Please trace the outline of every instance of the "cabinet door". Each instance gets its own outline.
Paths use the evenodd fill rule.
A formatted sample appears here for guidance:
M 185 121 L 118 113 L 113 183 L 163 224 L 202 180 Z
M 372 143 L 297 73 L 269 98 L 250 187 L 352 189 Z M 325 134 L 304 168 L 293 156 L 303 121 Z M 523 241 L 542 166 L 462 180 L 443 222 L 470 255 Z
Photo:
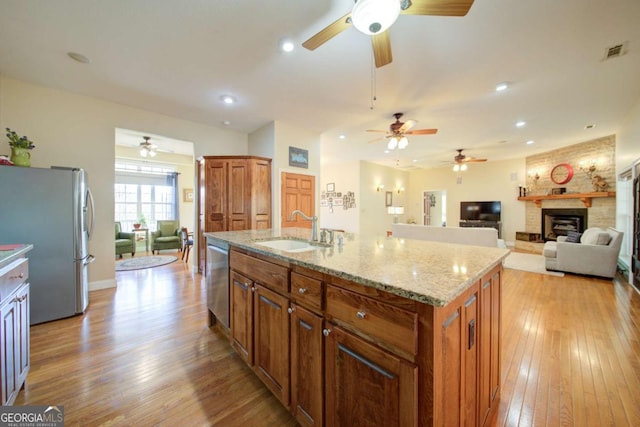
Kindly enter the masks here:
M 7 405 L 12 403 L 15 398 L 18 381 L 16 375 L 16 362 L 15 357 L 17 340 L 15 335 L 17 318 L 17 305 L 13 296 L 0 307 L 0 315 L 2 323 L 0 327 L 0 336 L 2 340 L 0 352 L 0 360 L 2 383 L 2 406 Z
M 204 204 L 205 219 L 204 222 L 204 232 L 228 231 L 228 217 L 227 219 L 228 205 L 227 197 L 228 191 L 228 162 L 224 160 L 211 159 L 205 161 L 204 168 L 204 183 L 205 187 Z
M 15 355 L 17 387 L 21 387 L 26 378 L 30 365 L 30 301 L 29 284 L 27 283 L 22 286 L 17 295 L 16 312 L 16 334 L 15 336 L 18 341 L 15 345 L 16 354 Z
M 303 426 L 323 426 L 323 420 L 323 351 L 322 318 L 298 305 L 292 304 L 290 309 L 291 313 L 291 409 L 298 422 Z
M 252 293 L 253 285 L 251 280 L 241 275 L 234 271 L 231 271 L 230 278 L 230 308 L 231 312 L 230 321 L 230 339 L 231 345 L 249 365 L 253 365 L 253 338 Z
M 289 407 L 289 388 L 290 380 L 289 371 L 290 367 L 289 346 L 289 315 L 287 311 L 289 304 L 288 299 L 258 284 L 254 284 L 254 369 L 260 378 L 285 406 Z
M 325 388 L 325 414 L 326 426 L 354 426 L 358 425 L 375 426 L 417 426 L 417 367 L 408 362 L 377 347 L 331 324 L 326 324 L 327 336 L 325 343 Z
M 250 183 L 248 179 L 248 166 L 246 160 L 229 160 L 227 197 L 228 201 L 228 209 L 227 213 L 228 217 L 228 230 L 233 231 L 250 229 L 250 214 L 251 200 Z
M 489 413 L 498 394 L 500 383 L 500 351 L 499 340 L 501 324 L 500 317 L 501 288 L 500 271 L 492 273 L 484 278 L 481 285 L 481 308 L 480 313 L 481 319 L 480 344 L 481 348 L 480 371 L 479 410 L 479 418 L 483 423 Z

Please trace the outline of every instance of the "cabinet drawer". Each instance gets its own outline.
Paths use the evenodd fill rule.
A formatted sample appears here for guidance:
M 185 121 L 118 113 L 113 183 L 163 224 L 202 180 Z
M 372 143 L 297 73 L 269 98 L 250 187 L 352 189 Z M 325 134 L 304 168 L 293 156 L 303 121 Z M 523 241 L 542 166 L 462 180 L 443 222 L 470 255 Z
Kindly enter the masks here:
M 411 312 L 328 284 L 326 290 L 326 313 L 336 319 L 349 325 L 368 336 L 387 343 L 413 355 L 417 355 L 417 313 Z
M 322 281 L 293 272 L 291 274 L 291 296 L 297 303 L 321 310 L 322 308 Z
M 28 260 L 24 258 L 15 261 L 8 265 L 0 269 L 0 300 L 3 299 L 17 289 L 20 285 L 28 280 Z
M 245 275 L 259 283 L 280 291 L 288 292 L 288 268 L 255 258 L 232 250 L 230 253 L 230 267 L 235 270 Z

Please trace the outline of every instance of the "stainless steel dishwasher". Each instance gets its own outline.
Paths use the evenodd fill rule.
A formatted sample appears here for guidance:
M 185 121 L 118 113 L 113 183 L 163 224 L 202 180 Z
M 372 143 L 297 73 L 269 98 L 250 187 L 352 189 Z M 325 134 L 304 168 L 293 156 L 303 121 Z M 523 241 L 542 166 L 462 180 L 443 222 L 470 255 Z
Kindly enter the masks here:
M 227 330 L 230 324 L 229 307 L 229 247 L 227 243 L 207 238 L 207 243 L 207 305 L 210 312 L 209 317 L 209 324 L 212 325 L 217 321 L 221 323 Z

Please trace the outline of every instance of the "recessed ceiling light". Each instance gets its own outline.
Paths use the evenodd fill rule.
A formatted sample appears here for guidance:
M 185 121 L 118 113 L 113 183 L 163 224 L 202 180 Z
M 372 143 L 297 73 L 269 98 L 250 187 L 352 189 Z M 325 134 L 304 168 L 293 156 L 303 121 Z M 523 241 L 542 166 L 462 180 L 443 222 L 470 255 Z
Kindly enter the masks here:
M 530 145 L 535 143 L 535 141 L 533 140 L 529 140 L 525 142 L 527 143 L 525 144 Z
M 384 153 L 387 154 L 391 151 L 388 150 L 385 150 Z
M 411 160 L 415 163 L 419 161 L 416 159 Z
M 224 120 L 222 123 L 223 125 L 228 126 L 232 123 L 231 122 L 227 120 Z
M 343 134 L 341 134 L 340 136 L 339 134 L 339 139 L 344 139 L 347 137 Z
M 73 52 L 68 52 L 67 55 L 71 58 L 78 62 L 87 64 L 91 62 L 90 61 L 85 55 L 79 53 Z
M 497 84 L 495 90 L 499 92 L 502 91 L 506 90 L 508 88 L 508 84 L 506 82 L 502 82 L 502 83 Z
M 588 124 L 590 125 L 586 125 L 585 128 L 585 129 L 589 130 L 587 129 L 592 129 L 596 127 L 596 125 L 594 124 Z
M 524 127 L 526 124 L 526 122 L 524 121 L 519 121 L 515 123 L 516 127 Z
M 223 95 L 221 98 L 221 99 L 224 103 L 229 105 L 234 103 L 236 102 L 235 98 L 229 95 Z
M 284 52 L 288 53 L 293 51 L 295 46 L 293 42 L 289 39 L 283 39 L 280 43 L 280 49 Z

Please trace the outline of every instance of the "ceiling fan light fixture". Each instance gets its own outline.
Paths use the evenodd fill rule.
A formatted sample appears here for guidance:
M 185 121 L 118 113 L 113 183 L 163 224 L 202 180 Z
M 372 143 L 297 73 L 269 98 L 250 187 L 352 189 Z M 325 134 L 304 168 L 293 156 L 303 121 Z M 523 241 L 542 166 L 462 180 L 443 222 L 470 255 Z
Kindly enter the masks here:
M 460 167 L 460 170 L 463 171 L 467 170 L 467 166 L 466 164 L 462 164 Z
M 388 150 L 394 150 L 398 145 L 398 139 L 394 137 L 393 137 L 389 139 L 388 147 L 387 145 Z
M 395 22 L 399 15 L 400 11 L 400 0 L 357 0 L 352 10 L 351 18 L 354 26 L 361 32 L 368 35 L 372 35 L 381 33 L 388 29 Z
M 453 171 L 456 172 L 458 172 L 460 170 L 460 166 L 459 164 L 455 164 L 453 167 Z
M 408 139 L 404 136 L 402 136 L 399 141 L 398 143 L 398 147 L 399 149 L 403 149 L 407 147 L 408 145 Z

